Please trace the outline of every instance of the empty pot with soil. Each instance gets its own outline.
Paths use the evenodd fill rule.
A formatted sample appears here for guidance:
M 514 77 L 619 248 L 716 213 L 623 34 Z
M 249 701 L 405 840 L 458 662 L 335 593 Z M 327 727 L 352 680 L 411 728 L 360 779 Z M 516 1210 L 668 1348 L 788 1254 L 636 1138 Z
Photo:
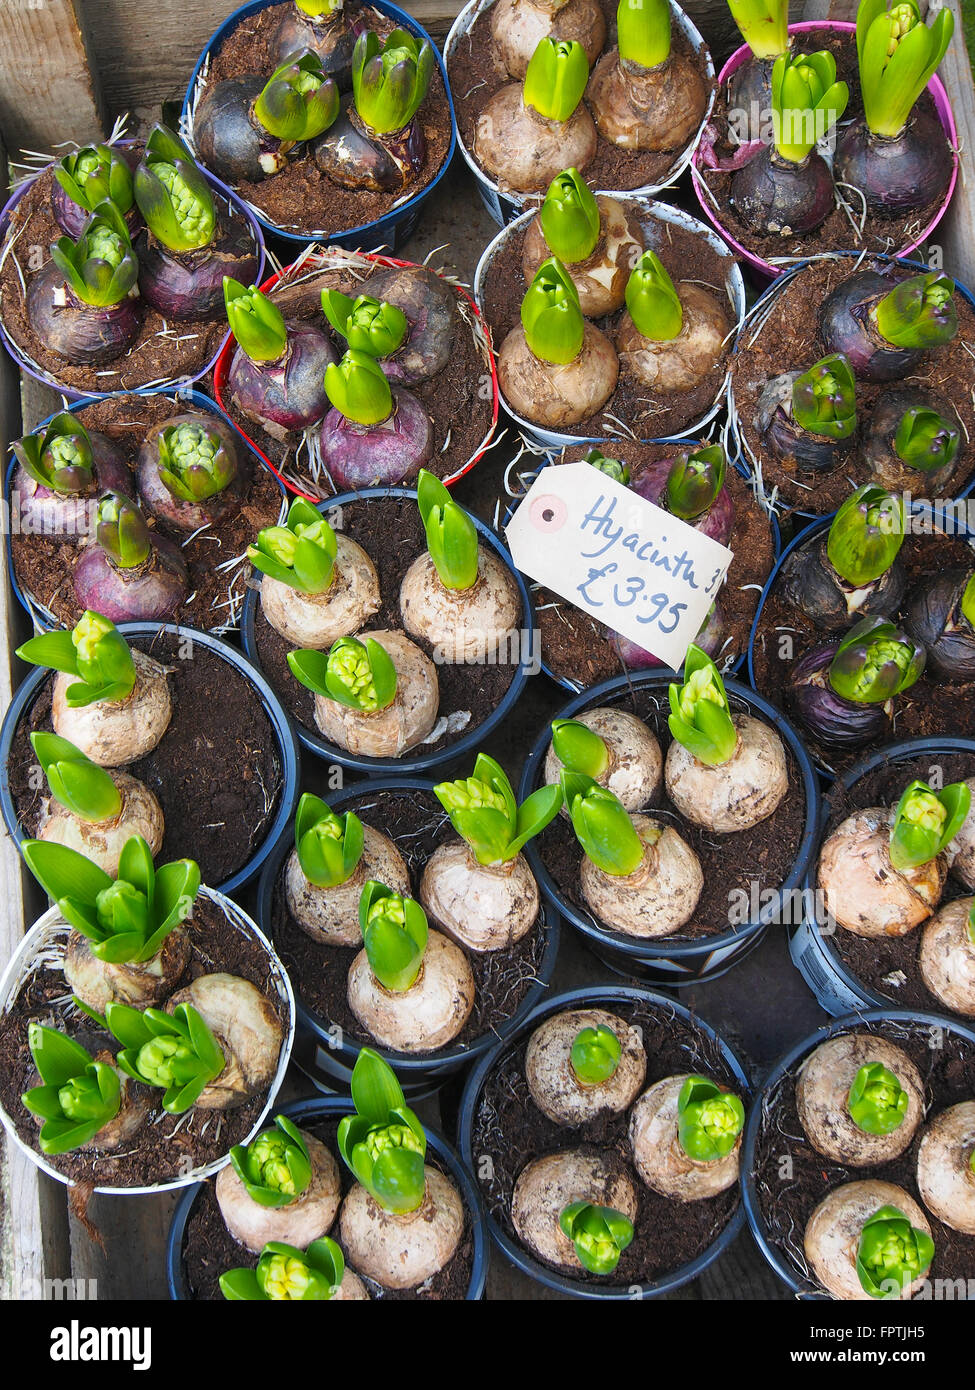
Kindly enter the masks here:
M 461 1143 L 468 1162 L 478 1153 L 490 1159 L 491 1178 L 480 1177 L 494 1239 L 518 1268 L 558 1293 L 592 1299 L 660 1295 L 693 1278 L 732 1240 L 742 1215 L 737 1194 L 737 1157 L 748 1089 L 740 1064 L 718 1035 L 671 1000 L 634 988 L 596 985 L 544 1001 L 512 1036 L 496 1044 L 476 1066 L 466 1085 L 460 1116 Z M 486 1175 L 489 1166 L 473 1164 L 473 1172 Z

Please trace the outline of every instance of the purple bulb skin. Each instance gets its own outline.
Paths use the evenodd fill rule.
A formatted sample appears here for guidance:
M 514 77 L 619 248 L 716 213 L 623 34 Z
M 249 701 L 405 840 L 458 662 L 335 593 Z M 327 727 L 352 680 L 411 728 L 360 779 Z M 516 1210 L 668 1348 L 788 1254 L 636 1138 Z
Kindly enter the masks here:
M 685 523 L 722 545 L 727 544 L 731 536 L 735 518 L 735 507 L 727 488 L 722 486 L 710 507 L 700 516 Z M 676 459 L 670 458 L 654 462 L 642 469 L 630 482 L 631 489 L 644 499 L 666 510 L 665 494 L 667 478 Z
M 153 534 L 151 555 L 143 565 L 127 572 L 116 567 L 103 549 L 95 543 L 84 549 L 75 567 L 74 584 L 76 601 L 81 609 L 96 611 L 113 622 L 171 620 L 176 618 L 189 593 L 189 575 L 179 547 L 165 537 Z
M 274 362 L 254 362 L 238 347 L 230 366 L 228 382 L 231 398 L 242 414 L 274 437 L 282 440 L 321 421 L 329 410 L 329 402 L 323 385 L 326 367 L 338 360 L 336 350 L 325 334 L 309 323 L 287 323 L 288 343 L 285 357 Z
M 66 285 L 64 276 L 52 259 L 29 281 L 26 300 L 27 313 L 32 330 L 40 342 L 75 366 L 99 366 L 115 361 L 124 356 L 139 335 L 144 307 L 138 297 L 127 296 L 117 305 L 102 307 L 89 306 L 80 301 Z
M 16 511 L 17 523 L 22 534 L 34 534 L 69 542 L 79 543 L 94 535 L 95 514 L 99 497 L 106 492 L 114 492 L 129 496 L 133 490 L 132 476 L 121 452 L 108 437 L 92 431 L 89 436 L 92 448 L 94 467 L 94 485 L 88 493 L 61 494 L 38 483 L 18 464 L 13 473 L 11 484 L 11 505 Z
M 839 642 L 825 642 L 814 647 L 798 660 L 791 670 L 786 688 L 787 705 L 819 743 L 839 749 L 854 748 L 883 737 L 887 724 L 883 703 L 858 703 L 844 699 L 833 690 L 828 681 L 829 669 L 838 648 Z
M 362 427 L 348 420 L 336 409 L 331 409 L 325 419 L 320 434 L 322 459 L 335 486 L 340 492 L 372 486 L 391 486 L 411 480 L 431 460 L 434 441 L 432 423 L 419 401 L 403 388 L 392 388 L 394 411 L 387 421 L 371 427 Z

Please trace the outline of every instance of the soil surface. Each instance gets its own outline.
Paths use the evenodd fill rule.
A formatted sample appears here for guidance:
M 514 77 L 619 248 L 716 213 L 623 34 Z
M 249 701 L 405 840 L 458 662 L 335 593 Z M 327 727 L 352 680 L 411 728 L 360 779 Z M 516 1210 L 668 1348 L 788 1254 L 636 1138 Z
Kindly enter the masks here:
M 754 424 L 758 400 L 767 383 L 783 372 L 808 369 L 827 352 L 819 337 L 818 309 L 829 293 L 853 274 L 853 260 L 845 258 L 820 260 L 803 269 L 776 299 L 771 314 L 742 329 L 738 347 L 731 360 L 731 374 L 738 428 L 753 468 L 757 465 L 765 493 L 784 512 L 796 511 L 817 516 L 831 515 L 854 488 L 875 480 L 864 459 L 861 443 L 878 395 L 894 386 L 922 388 L 937 393 L 953 406 L 961 420 L 965 439 L 959 452 L 952 481 L 938 490 L 940 496 L 955 497 L 962 491 L 975 466 L 975 405 L 972 398 L 975 385 L 975 313 L 961 294 L 955 296 L 959 327 L 955 340 L 947 346 L 925 352 L 910 375 L 895 383 L 856 382 L 858 433 L 852 449 L 835 470 L 801 474 L 763 447 Z M 925 475 L 919 469 L 912 496 L 925 498 Z M 865 260 L 860 269 L 885 268 Z M 913 272 L 902 269 L 898 278 L 906 278 Z
M 228 330 L 223 312 L 209 322 L 169 322 L 154 309 L 146 309 L 138 337 L 123 358 L 100 366 L 72 365 L 63 355 L 48 347 L 32 328 L 26 312 L 25 286 L 49 261 L 49 247 L 63 235 L 50 210 L 53 176 L 47 169 L 32 184 L 11 215 L 0 273 L 0 318 L 7 333 L 30 362 L 71 391 L 82 394 L 127 391 L 150 385 L 164 387 L 196 377 L 216 354 Z M 252 241 L 249 225 L 238 213 L 229 211 L 226 202 L 215 194 L 216 207 L 223 226 L 234 235 Z
M 415 118 L 422 125 L 427 148 L 422 168 L 409 185 L 399 193 L 343 189 L 331 181 L 318 167 L 306 145 L 297 147 L 301 153 L 278 173 L 258 183 L 241 182 L 235 190 L 274 226 L 291 233 L 327 237 L 374 222 L 429 186 L 442 167 L 450 146 L 451 126 L 449 103 L 440 70 L 435 66 L 428 93 Z M 200 92 L 225 79 L 257 74 L 269 79 L 277 64 L 268 46 L 289 4 L 273 5 L 239 24 L 212 57 L 207 82 Z M 372 29 L 384 38 L 396 27 L 392 21 L 366 5 L 347 5 L 350 21 L 361 30 Z
M 131 644 L 167 667 L 174 714 L 158 747 L 124 769 L 154 792 L 162 807 L 166 824 L 159 864 L 187 856 L 198 861 L 203 883 L 218 886 L 242 868 L 262 844 L 274 818 L 284 779 L 277 736 L 257 690 L 222 658 L 202 647 L 183 648 L 177 637 L 162 632 L 154 639 L 138 639 Z M 44 681 L 13 735 L 9 768 L 10 791 L 17 817 L 29 835 L 35 834 L 48 788 L 37 789 L 36 760 L 27 736 L 35 730 L 50 729 L 53 676 Z
M 266 1089 L 240 1107 L 227 1111 L 195 1110 L 184 1116 L 169 1116 L 161 1108 L 161 1091 L 139 1086 L 139 1093 L 153 1102 L 145 1123 L 121 1153 L 99 1155 L 93 1150 L 80 1150 L 48 1160 L 62 1173 L 81 1184 L 139 1186 L 169 1181 L 222 1157 L 252 1129 L 265 1103 Z M 90 1051 L 108 1048 L 115 1054 L 119 1045 L 73 1005 L 57 961 L 45 959 L 23 985 L 10 1010 L 0 1017 L 0 1103 L 26 1144 L 36 1148 L 38 1124 L 21 1102 L 21 1093 L 39 1083 L 27 1042 L 28 1024 L 34 1020 L 79 1038 Z M 285 1006 L 277 992 L 265 947 L 228 920 L 217 904 L 200 897 L 186 926 L 192 945 L 191 962 L 173 992 L 203 974 L 225 972 L 251 981 L 267 996 L 284 1027 L 287 1022 Z
M 943 685 L 925 671 L 913 686 L 884 707 L 885 719 L 883 735 L 852 750 L 831 748 L 801 731 L 811 756 L 830 772 L 842 773 L 872 748 L 896 740 L 968 733 L 975 723 L 975 683 Z M 776 581 L 762 609 L 752 651 L 755 689 L 789 713 L 787 686 L 790 670 L 807 651 L 831 635 L 817 630 L 806 615 L 783 599 Z M 970 567 L 975 565 L 972 548 L 962 539 L 937 530 L 931 535 L 907 535 L 899 553 L 908 576 L 907 593 L 899 611 L 903 615 L 911 591 L 918 582 L 949 567 Z
M 628 1133 L 629 1113 L 600 1117 L 581 1127 L 558 1125 L 542 1113 L 531 1098 L 524 1070 L 528 1035 L 511 1042 L 501 1053 L 484 1084 L 473 1110 L 472 1152 L 475 1157 L 475 1171 L 489 1214 L 511 1239 L 518 1241 L 510 1216 L 513 1191 L 518 1176 L 531 1161 L 551 1153 L 577 1148 L 605 1155 L 634 1181 L 639 1203 L 633 1239 L 612 1275 L 600 1276 L 543 1262 L 534 1251 L 527 1251 L 535 1261 L 567 1277 L 604 1286 L 625 1286 L 657 1280 L 703 1254 L 721 1233 L 738 1208 L 739 1192 L 737 1185 L 712 1198 L 686 1203 L 676 1202 L 646 1187 L 634 1169 Z M 602 1006 L 641 1030 L 648 1063 L 644 1089 L 671 1075 L 700 1071 L 741 1094 L 741 1086 L 715 1042 L 695 1025 L 670 1012 L 665 1005 L 635 1004 L 608 999 L 603 1003 L 597 989 L 585 1006 Z
M 473 331 L 474 311 L 466 299 L 458 293 L 450 360 L 432 379 L 407 388 L 421 403 L 433 423 L 434 447 L 427 469 L 440 478 L 457 474 L 481 449 L 492 431 L 493 395 L 490 367 Z M 231 398 L 229 384 L 221 377 L 222 404 L 236 425 L 298 489 L 314 497 L 327 497 L 343 490 L 334 485 L 322 462 L 317 445 L 319 427 L 281 442 L 241 413 Z M 365 262 L 309 275 L 276 289 L 271 296 L 289 319 L 309 321 L 331 338 L 340 356 L 347 344 L 330 329 L 321 309 L 321 291 L 332 287 L 353 297 L 369 292 L 368 283 L 373 274 L 387 274 L 385 266 Z M 411 485 L 415 480 L 416 473 L 406 476 L 401 483 Z M 339 250 L 332 253 L 342 260 L 347 254 Z
M 882 218 L 870 213 L 864 217 L 863 199 L 852 189 L 840 189 L 850 207 L 848 212 L 838 202 L 824 222 L 813 231 L 798 235 L 756 234 L 740 220 L 729 201 L 734 174 L 707 168 L 702 159 L 696 167 L 716 203 L 715 214 L 725 229 L 745 248 L 770 265 L 829 251 L 853 249 L 896 254 L 918 239 L 937 212 L 942 199 L 937 199 L 927 206 L 893 218 Z M 837 79 L 848 84 L 851 96 L 839 129 L 864 116 L 854 34 L 826 29 L 807 31 L 795 39 L 806 53 L 823 50 L 832 52 L 836 61 Z M 714 155 L 722 164 L 733 158 L 738 148 L 729 137 L 727 90 L 719 87 L 709 124 L 715 136 Z M 925 91 L 916 108 L 926 114 L 935 115 L 934 99 Z
M 756 1196 L 768 1238 L 793 1267 L 804 1293 L 823 1292 L 810 1274 L 803 1251 L 804 1230 L 814 1210 L 830 1191 L 846 1183 L 874 1179 L 893 1183 L 905 1189 L 924 1210 L 916 1180 L 917 1153 L 924 1129 L 922 1125 L 904 1154 L 892 1162 L 866 1168 L 841 1165 L 812 1149 L 800 1122 L 794 1097 L 798 1063 L 766 1093 L 754 1156 Z M 875 1033 L 904 1050 L 919 1069 L 925 1088 L 925 1114 L 932 1118 L 953 1104 L 969 1099 L 975 1091 L 975 1045 L 955 1035 L 920 1023 L 866 1022 L 849 1031 Z M 928 1278 L 970 1280 L 975 1262 L 975 1238 L 953 1230 L 926 1211 L 936 1249 Z
M 827 942 L 846 966 L 867 988 L 889 1000 L 895 1007 L 920 1010 L 955 1016 L 970 1024 L 970 1018 L 955 1011 L 929 991 L 918 967 L 923 925 L 900 937 L 866 938 L 839 927 Z M 829 795 L 830 814 L 823 840 L 846 818 L 860 809 L 873 806 L 895 806 L 904 790 L 913 779 L 931 780 L 933 764 L 940 769 L 944 784 L 975 776 L 975 754 L 941 754 L 933 751 L 916 759 L 889 761 L 859 780 L 847 792 L 837 784 Z M 971 890 L 950 873 L 938 907 L 945 906 L 956 898 L 971 895 Z
M 736 552 L 718 599 L 727 634 L 718 658 L 721 666 L 730 666 L 745 653 L 760 594 L 775 561 L 773 536 L 768 516 L 736 469 L 728 468 L 725 485 L 735 505 L 734 531 L 730 543 Z M 542 657 L 550 673 L 580 690 L 625 673 L 628 669 L 610 629 L 543 586 L 533 586 L 542 644 Z M 675 457 L 678 451 L 675 445 L 638 445 L 616 440 L 603 446 L 614 457 L 621 457 L 629 466 L 634 478 L 645 465 L 663 458 Z M 569 463 L 584 458 L 587 451 L 583 445 L 563 451 L 562 460 Z
M 665 438 L 686 429 L 707 414 L 722 391 L 736 317 L 728 298 L 726 281 L 732 263 L 714 251 L 703 235 L 665 221 L 654 221 L 644 215 L 641 219 L 646 247 L 657 253 L 674 282 L 691 281 L 710 290 L 726 315 L 728 336 L 726 350 L 707 378 L 691 391 L 656 393 L 633 377 L 621 373 L 616 388 L 600 413 L 577 424 L 561 427 L 559 432 L 589 438 L 619 434 L 619 422 L 641 440 Z M 521 304 L 527 289 L 522 264 L 526 227 L 522 227 L 511 234 L 493 260 L 481 284 L 480 299 L 496 347 L 499 351 L 508 333 L 520 324 Z M 614 343 L 623 311 L 593 321 Z
M 804 830 L 806 810 L 798 764 L 785 745 L 790 789 L 772 816 L 748 830 L 720 835 L 692 825 L 672 806 L 663 787 L 646 813 L 673 827 L 698 856 L 705 882 L 692 919 L 678 932 L 648 941 L 650 946 L 705 937 L 734 928 L 733 915 L 744 925 L 752 920 L 751 903 L 760 900 L 761 893 L 779 888 L 792 870 Z M 594 916 L 583 897 L 580 876 L 582 852 L 568 818 L 559 814 L 533 842 L 558 891 L 581 916 L 611 938 L 617 935 L 630 942 L 639 939 L 615 932 Z M 651 728 L 659 742 L 664 759 L 672 739 L 669 731 L 667 685 L 655 689 L 632 688 L 600 702 L 600 707 L 616 706 L 637 715 Z M 745 703 L 729 691 L 731 712 L 748 712 Z
M 364 548 L 377 568 L 382 603 L 379 612 L 368 620 L 367 630 L 403 629 L 398 597 L 402 580 L 413 561 L 427 547 L 417 506 L 411 498 L 366 499 L 343 507 L 341 520 L 331 517 L 332 524 Z M 438 663 L 439 719 L 469 714 L 461 729 L 445 728 L 437 738 L 399 756 L 406 774 L 412 757 L 445 748 L 483 723 L 497 708 L 515 677 L 518 665 L 500 661 L 493 664 L 466 665 Z M 258 603 L 255 618 L 256 657 L 266 677 L 293 717 L 319 738 L 323 738 L 314 721 L 314 695 L 293 677 L 286 656 L 293 646 L 269 626 Z M 411 640 L 433 658 L 434 647 L 423 638 L 411 636 Z
M 337 1024 L 347 1038 L 361 1044 L 375 1041 L 356 1019 L 347 1001 L 347 975 L 360 947 L 328 947 L 309 938 L 288 911 L 283 879 L 286 856 L 279 872 L 272 909 L 270 932 L 297 994 L 324 1031 Z M 465 951 L 474 976 L 475 996 L 473 1011 L 463 1029 L 449 1045 L 450 1049 L 467 1046 L 507 1022 L 519 1007 L 540 969 L 546 941 L 546 927 L 540 915 L 531 931 L 510 949 L 488 952 Z M 353 810 L 367 825 L 388 835 L 400 850 L 410 870 L 413 897 L 418 896 L 423 869 L 438 845 L 457 838 L 436 797 L 429 791 L 374 792 L 364 789 L 360 796 L 343 804 L 342 811 Z
M 209 1180 L 205 1184 L 195 1202 L 187 1223 L 182 1252 L 183 1269 L 193 1298 L 199 1301 L 224 1299 L 219 1287 L 219 1277 L 227 1270 L 239 1267 L 256 1268 L 258 1257 L 236 1241 L 227 1230 L 215 1196 L 215 1181 Z M 387 1289 L 373 1280 L 361 1276 L 371 1298 L 390 1301 L 421 1299 L 434 1301 L 465 1300 L 470 1284 L 474 1250 L 471 1212 L 465 1207 L 465 1227 L 457 1251 L 445 1267 L 417 1288 L 402 1290 Z M 355 1180 L 340 1158 L 336 1141 L 338 1121 L 328 1116 L 302 1123 L 302 1129 L 321 1141 L 330 1149 L 338 1164 L 343 1196 L 355 1185 Z M 332 1239 L 339 1239 L 337 1219 L 332 1229 Z M 428 1154 L 428 1166 L 440 1167 Z
M 451 55 L 448 72 L 460 138 L 467 150 L 472 153 L 478 117 L 498 89 L 513 82 L 498 55 L 491 36 L 490 11 L 484 11 L 475 21 L 466 35 L 460 37 Z M 597 148 L 594 157 L 582 172 L 591 187 L 603 190 L 632 190 L 667 183 L 671 170 L 682 154 L 682 150 L 669 152 L 627 151 L 605 139 L 597 128 Z M 707 77 L 702 57 L 695 53 L 681 32 L 674 25 L 671 51 L 687 56 L 698 68 L 706 93 L 716 84 Z M 603 53 L 615 44 L 617 4 L 610 0 L 599 0 L 606 19 L 607 37 Z M 558 37 L 558 21 L 552 31 Z
M 258 461 L 243 442 L 238 440 L 239 477 L 244 480 L 238 509 L 232 516 L 191 536 L 145 512 L 148 525 L 180 546 L 189 571 L 189 600 L 180 609 L 177 621 L 207 631 L 224 632 L 237 626 L 250 572 L 245 552 L 260 530 L 278 522 L 283 502 L 282 489 L 271 473 Z M 23 592 L 59 625 L 74 626 L 83 611 L 75 600 L 72 577 L 80 549 L 76 544 L 40 535 L 16 534 L 10 540 L 14 571 Z M 205 425 L 207 413 L 188 404 L 158 396 L 146 397 L 128 394 L 92 404 L 78 415 L 87 429 L 104 434 L 119 446 L 131 471 L 135 472 L 139 451 L 148 432 L 176 415 L 197 414 Z M 238 563 L 228 569 L 217 569 L 235 558 Z M 136 484 L 133 476 L 131 496 L 136 498 Z

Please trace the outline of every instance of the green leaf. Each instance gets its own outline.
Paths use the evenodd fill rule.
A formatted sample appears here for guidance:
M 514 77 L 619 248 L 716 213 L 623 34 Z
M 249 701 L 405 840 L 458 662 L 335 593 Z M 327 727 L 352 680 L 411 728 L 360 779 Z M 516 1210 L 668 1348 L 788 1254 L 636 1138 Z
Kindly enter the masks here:
M 84 1071 L 92 1059 L 84 1047 L 61 1032 L 32 1021 L 28 1027 L 28 1042 L 35 1065 L 45 1085 L 61 1087 Z
M 391 1112 L 405 1108 L 405 1098 L 401 1087 L 391 1067 L 373 1049 L 362 1047 L 353 1069 L 350 1085 L 352 1098 L 358 1115 L 368 1121 L 369 1125 L 381 1125 L 386 1123 Z
M 26 840 L 21 847 L 24 859 L 35 878 L 54 901 L 82 898 L 93 902 L 98 893 L 111 886 L 113 879 L 84 856 L 66 846 L 39 840 Z

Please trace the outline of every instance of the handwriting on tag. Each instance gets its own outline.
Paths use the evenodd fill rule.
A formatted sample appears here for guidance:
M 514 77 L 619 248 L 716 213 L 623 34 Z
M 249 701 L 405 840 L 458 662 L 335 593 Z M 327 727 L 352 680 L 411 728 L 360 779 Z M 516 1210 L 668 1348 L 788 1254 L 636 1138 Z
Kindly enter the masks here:
M 687 650 L 704 623 L 733 557 L 733 552 L 584 462 L 546 466 L 541 470 L 505 529 L 514 562 L 521 571 L 654 655 L 664 664 L 679 670 Z

